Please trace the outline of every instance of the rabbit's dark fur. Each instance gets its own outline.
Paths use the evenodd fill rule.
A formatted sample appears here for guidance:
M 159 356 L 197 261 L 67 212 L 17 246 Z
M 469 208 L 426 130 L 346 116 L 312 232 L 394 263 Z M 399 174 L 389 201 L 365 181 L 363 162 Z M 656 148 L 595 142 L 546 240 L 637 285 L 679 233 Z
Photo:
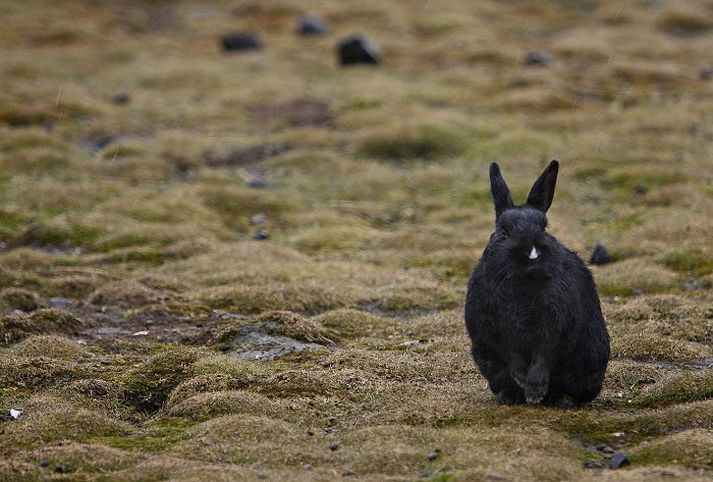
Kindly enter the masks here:
M 526 205 L 515 206 L 498 165 L 493 163 L 490 169 L 491 188 L 496 210 L 496 229 L 469 281 L 465 311 L 466 326 L 472 342 L 472 356 L 499 403 L 514 404 L 527 402 L 569 406 L 593 400 L 600 392 L 609 356 L 609 338 L 592 275 L 580 258 L 545 231 L 547 223 L 545 214 L 552 203 L 559 164 L 553 160 L 532 187 Z

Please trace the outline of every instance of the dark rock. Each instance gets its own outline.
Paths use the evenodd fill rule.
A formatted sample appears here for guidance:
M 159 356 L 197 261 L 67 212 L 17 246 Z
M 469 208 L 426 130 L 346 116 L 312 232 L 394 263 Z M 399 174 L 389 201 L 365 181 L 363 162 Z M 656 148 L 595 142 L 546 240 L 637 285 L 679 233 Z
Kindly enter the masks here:
M 220 38 L 222 48 L 224 52 L 235 52 L 249 50 L 258 50 L 262 48 L 262 42 L 256 34 L 244 32 L 242 33 L 236 33 L 224 35 Z
M 611 256 L 607 249 L 601 244 L 597 244 L 593 250 L 590 259 L 590 264 L 597 265 L 602 265 L 610 263 L 612 260 Z
M 54 471 L 57 473 L 65 473 L 66 471 L 66 469 L 64 465 L 59 464 L 55 466 Z
M 440 451 L 441 450 L 436 450 L 428 454 L 428 460 L 431 461 L 435 460 L 439 457 Z
M 112 102 L 117 105 L 125 105 L 129 103 L 130 101 L 130 97 L 127 93 L 121 92 L 116 94 L 115 94 L 113 98 L 112 97 Z
M 332 451 L 337 451 L 340 447 L 339 443 L 335 443 L 337 442 L 330 444 L 329 449 Z
M 43 459 L 39 461 L 39 466 L 43 468 L 47 468 L 49 466 L 49 462 L 47 459 Z
M 310 437 L 315 435 L 315 434 L 314 430 L 310 429 L 309 428 L 306 432 L 309 437 L 310 435 Z
M 297 34 L 304 36 L 319 36 L 327 34 L 329 30 L 325 20 L 320 15 L 314 14 L 305 14 L 298 19 Z
M 253 175 L 246 181 L 248 186 L 254 188 L 263 188 L 267 187 L 268 183 L 265 174 L 259 174 L 257 175 Z
M 628 457 L 624 453 L 618 452 L 613 455 L 610 462 L 610 466 L 613 470 L 630 464 Z
M 554 57 L 553 55 L 547 52 L 541 51 L 532 51 L 527 53 L 523 62 L 525 66 L 542 67 L 547 67 L 553 61 Z
M 708 68 L 704 69 L 701 69 L 699 73 L 699 78 L 704 81 L 706 81 L 713 80 L 713 68 Z
M 270 233 L 264 230 L 257 230 L 253 236 L 254 241 L 255 240 L 266 240 L 270 238 Z
M 376 45 L 362 35 L 354 35 L 343 39 L 339 42 L 337 50 L 340 64 L 346 66 L 364 63 L 364 64 L 377 65 L 381 62 L 381 53 Z
M 584 463 L 584 467 L 588 469 L 599 469 L 604 468 L 604 464 L 602 462 L 593 460 L 589 460 Z
M 82 146 L 93 154 L 97 153 L 106 147 L 113 142 L 119 140 L 120 136 L 113 135 L 109 134 L 103 134 L 99 133 L 101 134 L 96 134 L 85 137 L 80 143 Z

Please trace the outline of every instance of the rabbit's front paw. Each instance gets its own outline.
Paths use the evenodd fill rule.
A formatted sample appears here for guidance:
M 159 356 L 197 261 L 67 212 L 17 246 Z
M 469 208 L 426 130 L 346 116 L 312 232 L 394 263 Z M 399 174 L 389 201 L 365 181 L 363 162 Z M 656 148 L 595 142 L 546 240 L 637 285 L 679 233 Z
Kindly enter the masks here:
M 548 385 L 545 383 L 538 385 L 532 385 L 528 384 L 524 388 L 525 397 L 528 404 L 536 404 L 540 402 L 544 399 L 547 394 L 548 389 Z
M 529 370 L 523 385 L 522 385 L 527 403 L 534 404 L 541 402 L 546 396 L 548 391 L 549 371 L 534 366 Z

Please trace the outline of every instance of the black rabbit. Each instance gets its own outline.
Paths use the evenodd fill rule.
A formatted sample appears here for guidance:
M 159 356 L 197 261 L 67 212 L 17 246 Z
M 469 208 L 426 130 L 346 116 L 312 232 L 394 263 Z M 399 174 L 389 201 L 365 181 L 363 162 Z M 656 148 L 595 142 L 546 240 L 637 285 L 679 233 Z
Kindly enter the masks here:
M 490 166 L 490 179 L 496 214 L 496 229 L 469 281 L 465 310 L 466 327 L 472 342 L 472 356 L 499 402 L 505 404 L 536 403 L 559 406 L 571 406 L 593 400 L 600 392 L 609 356 L 609 338 L 592 275 L 581 259 L 544 230 L 548 224 L 545 214 L 552 203 L 559 164 L 554 159 L 534 183 L 525 205 L 515 206 L 506 183 L 496 162 Z

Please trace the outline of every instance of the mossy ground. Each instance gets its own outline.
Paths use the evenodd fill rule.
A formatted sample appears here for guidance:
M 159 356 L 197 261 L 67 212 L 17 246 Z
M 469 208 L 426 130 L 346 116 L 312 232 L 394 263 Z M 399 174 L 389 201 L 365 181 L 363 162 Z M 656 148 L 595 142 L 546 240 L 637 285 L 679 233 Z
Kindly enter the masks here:
M 0 41 L 0 462 L 0 480 L 337 480 L 607 480 L 706 479 L 712 477 L 713 404 L 713 80 L 707 79 L 713 31 L 711 2 L 466 2 L 361 1 L 54 2 L 2 1 Z M 467 277 L 487 241 L 493 221 L 487 174 L 488 163 L 499 160 L 518 202 L 550 158 L 563 161 L 550 230 L 585 259 L 595 243 L 604 242 L 615 262 L 593 268 L 612 336 L 613 356 L 601 396 L 591 405 L 574 410 L 497 406 L 469 357 L 461 310 Z M 385 61 L 381 67 L 338 68 L 333 53 L 338 37 L 361 30 L 381 46 Z M 235 356 L 248 351 L 240 334 L 255 332 L 309 343 L 312 349 L 259 360 Z M 237 30 L 259 30 L 265 49 L 231 55 L 219 52 L 217 34 Z M 326 38 L 297 38 L 295 20 L 304 11 L 322 12 L 332 29 Z M 628 453 L 632 464 L 617 471 L 585 468 L 585 461 L 606 462 L 597 443 Z M 555 56 L 549 67 L 527 67 L 522 61 L 529 50 L 546 50 Z M 5 416 L 12 407 L 25 411 L 18 421 Z M 269 240 L 252 240 L 257 229 L 270 232 Z M 118 93 L 128 93 L 128 102 L 114 102 Z

